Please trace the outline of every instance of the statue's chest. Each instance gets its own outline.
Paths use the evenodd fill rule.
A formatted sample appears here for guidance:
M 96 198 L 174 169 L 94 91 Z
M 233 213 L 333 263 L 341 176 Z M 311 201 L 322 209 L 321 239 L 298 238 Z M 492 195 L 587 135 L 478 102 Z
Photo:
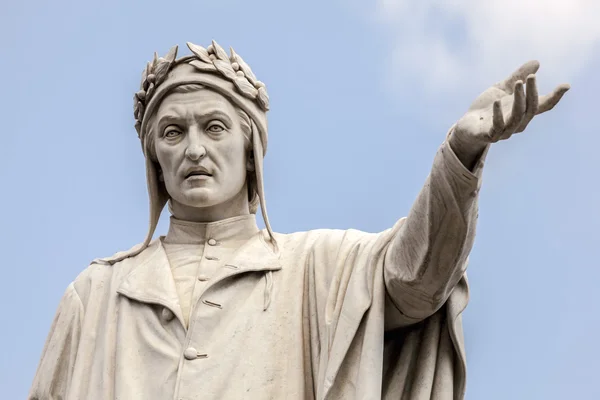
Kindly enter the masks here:
M 143 369 L 123 371 L 118 376 L 129 375 L 127 382 L 143 381 L 146 387 L 141 391 L 150 393 L 147 388 L 171 396 L 173 392 L 181 399 L 193 398 L 203 392 L 210 398 L 279 398 L 290 393 L 298 393 L 298 398 L 303 398 L 304 388 L 310 382 L 305 382 L 312 374 L 306 371 L 310 364 L 306 362 L 306 343 L 309 336 L 303 315 L 303 281 L 293 283 L 294 277 L 285 276 L 285 271 L 268 269 L 256 271 L 248 271 L 232 265 L 223 265 L 220 271 L 204 284 L 196 287 L 189 315 L 189 326 L 186 330 L 181 319 L 176 316 L 176 311 L 162 305 L 146 304 L 127 298 L 120 299 L 118 328 L 116 365 L 133 363 Z M 158 369 L 165 379 L 155 381 L 148 378 L 155 375 Z

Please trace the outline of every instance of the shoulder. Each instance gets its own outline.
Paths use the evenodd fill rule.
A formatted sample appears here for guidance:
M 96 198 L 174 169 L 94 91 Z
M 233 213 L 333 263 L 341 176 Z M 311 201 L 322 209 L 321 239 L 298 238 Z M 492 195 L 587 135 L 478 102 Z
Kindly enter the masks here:
M 158 248 L 160 244 L 156 239 L 138 254 L 130 257 L 123 257 L 134 252 L 140 248 L 142 244 L 138 244 L 125 251 L 120 251 L 108 257 L 98 258 L 94 259 L 77 277 L 73 282 L 73 286 L 77 294 L 85 305 L 91 293 L 108 289 L 117 283 L 139 265 L 145 262 Z
M 370 240 L 376 238 L 381 233 L 372 233 L 354 229 L 317 229 L 305 231 L 296 232 L 285 234 L 275 233 L 275 239 L 281 245 L 283 249 L 292 249 L 297 250 L 299 247 L 304 249 L 311 248 L 333 248 L 338 247 L 346 243 L 357 243 L 366 240 Z
M 329 238 L 342 237 L 345 231 L 336 229 L 314 229 L 316 230 L 300 231 L 289 233 L 274 233 L 275 238 L 277 242 L 283 244 L 284 246 L 288 244 L 291 245 L 296 245 L 300 243 L 312 243 L 316 241 L 321 240 L 325 238 Z
M 380 232 L 370 232 L 354 229 L 318 229 L 300 232 L 296 232 L 287 234 L 275 234 L 275 238 L 282 246 L 283 250 L 305 250 L 330 251 L 354 248 L 368 248 L 371 246 L 379 247 L 384 246 L 389 243 L 391 239 L 400 233 L 402 227 L 406 220 L 406 216 L 398 220 L 392 227 Z

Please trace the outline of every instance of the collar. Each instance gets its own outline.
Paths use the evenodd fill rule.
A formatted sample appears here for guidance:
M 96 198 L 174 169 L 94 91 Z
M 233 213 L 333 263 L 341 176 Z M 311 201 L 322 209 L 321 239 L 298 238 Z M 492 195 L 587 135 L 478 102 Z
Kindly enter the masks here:
M 169 229 L 167 235 L 162 239 L 165 244 L 203 244 L 207 241 L 212 239 L 224 244 L 245 242 L 254 236 L 259 232 L 254 214 L 249 214 L 230 218 L 214 222 L 206 223 L 186 221 L 171 217 Z
M 159 304 L 171 310 L 179 319 L 183 321 L 179 299 L 167 256 L 161 239 L 156 239 L 138 255 L 121 261 L 123 267 L 129 269 L 119 284 L 117 291 L 121 295 L 140 302 L 154 304 Z M 219 271 L 206 288 L 205 291 L 209 291 L 210 287 L 232 276 L 249 272 L 267 272 L 281 270 L 280 254 L 274 251 L 267 241 L 268 234 L 263 230 L 256 234 L 236 249 L 230 261 L 223 267 Z

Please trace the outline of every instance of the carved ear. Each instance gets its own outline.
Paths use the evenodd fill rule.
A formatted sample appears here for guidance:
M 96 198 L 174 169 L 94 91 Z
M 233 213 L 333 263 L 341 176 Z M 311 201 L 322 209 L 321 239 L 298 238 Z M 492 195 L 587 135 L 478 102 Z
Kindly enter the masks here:
M 158 173 L 158 179 L 160 182 L 164 182 L 164 176 L 162 171 L 163 170 L 159 168 Z
M 247 171 L 255 171 L 255 164 L 254 153 L 253 151 L 249 151 L 248 154 L 246 163 L 246 167 Z

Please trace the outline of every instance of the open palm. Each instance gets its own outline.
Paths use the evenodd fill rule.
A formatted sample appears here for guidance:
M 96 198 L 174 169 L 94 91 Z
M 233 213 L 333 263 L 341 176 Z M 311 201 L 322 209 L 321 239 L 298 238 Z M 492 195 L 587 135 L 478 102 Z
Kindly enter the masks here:
M 562 97 L 571 87 L 567 84 L 562 84 L 556 87 L 553 92 L 547 95 L 539 96 L 537 86 L 535 74 L 539 68 L 539 62 L 531 61 L 524 64 L 509 77 L 486 90 L 476 99 L 467 112 L 458 122 L 455 129 L 455 134 L 460 136 L 462 140 L 473 143 L 487 144 L 510 138 L 513 134 L 523 132 L 531 120 L 537 115 L 550 110 L 559 102 Z

